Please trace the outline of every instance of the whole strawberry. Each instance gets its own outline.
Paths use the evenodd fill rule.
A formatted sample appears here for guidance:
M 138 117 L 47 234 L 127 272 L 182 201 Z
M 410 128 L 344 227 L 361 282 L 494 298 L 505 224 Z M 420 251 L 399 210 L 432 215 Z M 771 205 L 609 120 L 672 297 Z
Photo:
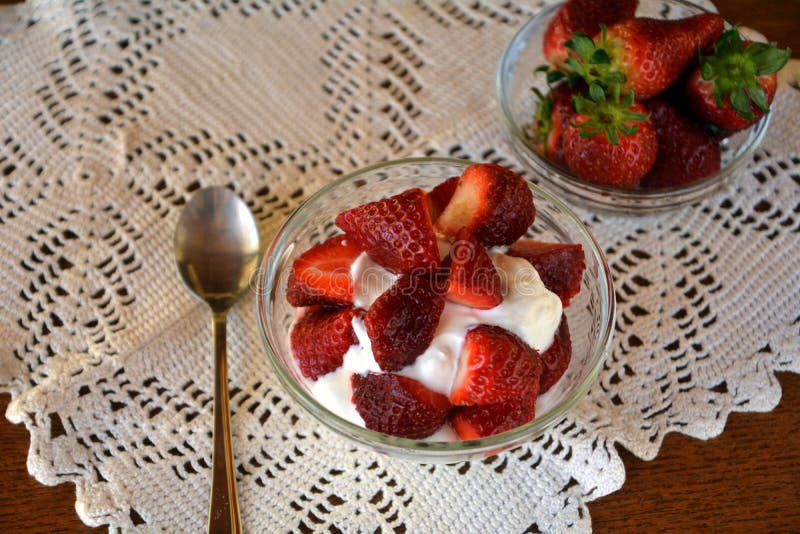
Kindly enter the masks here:
M 748 127 L 768 112 L 777 88 L 777 73 L 788 61 L 792 51 L 778 49 L 774 43 L 769 44 L 752 42 L 743 40 L 737 29 L 733 28 L 724 33 L 715 44 L 713 55 L 701 57 L 700 66 L 694 70 L 687 81 L 686 96 L 692 113 L 700 120 L 711 123 L 725 130 L 734 131 Z
M 560 64 L 567 59 L 569 52 L 564 43 L 576 32 L 593 35 L 598 32 L 602 24 L 610 25 L 633 17 L 638 6 L 638 0 L 569 0 L 563 4 L 549 24 L 544 36 L 543 51 L 545 57 L 551 64 L 556 65 Z
M 574 56 L 566 60 L 567 68 L 572 76 L 582 78 L 589 84 L 598 83 L 607 88 L 616 83 L 622 83 L 622 93 L 633 91 L 641 101 L 650 99 L 670 87 L 696 56 L 698 51 L 710 46 L 724 31 L 723 18 L 716 14 L 705 13 L 682 19 L 666 20 L 647 18 L 634 18 L 605 28 L 593 39 L 583 33 L 576 33 L 565 45 L 574 52 Z
M 561 83 L 553 88 L 546 96 L 535 90 L 540 101 L 536 114 L 531 136 L 533 141 L 534 149 L 545 158 L 558 165 L 563 165 L 562 138 L 563 132 L 573 114 L 572 98 L 580 92 L 570 87 L 568 83 Z
M 634 101 L 634 95 L 630 93 L 620 100 L 618 84 L 614 96 L 607 98 L 599 85 L 593 83 L 590 89 L 591 98 L 575 97 L 576 114 L 563 134 L 563 152 L 566 165 L 576 175 L 586 180 L 610 186 L 629 189 L 636 188 L 645 174 L 649 171 L 655 162 L 658 146 L 655 130 L 643 105 Z
M 641 184 L 643 188 L 660 188 L 684 185 L 718 172 L 721 164 L 721 155 L 718 141 L 713 134 L 686 117 L 670 104 L 657 98 L 645 104 L 650 111 L 658 140 L 658 154 L 653 168 L 643 179 Z

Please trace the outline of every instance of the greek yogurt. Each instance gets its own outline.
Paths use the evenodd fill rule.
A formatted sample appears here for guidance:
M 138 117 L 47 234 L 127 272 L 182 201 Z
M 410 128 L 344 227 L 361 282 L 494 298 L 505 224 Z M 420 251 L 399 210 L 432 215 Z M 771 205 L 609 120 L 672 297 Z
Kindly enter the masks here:
M 503 302 L 490 310 L 480 310 L 446 301 L 443 311 L 431 344 L 412 364 L 402 369 L 399 373 L 419 381 L 431 390 L 449 396 L 459 368 L 459 357 L 467 331 L 480 324 L 499 326 L 515 334 L 537 351 L 542 352 L 551 345 L 562 316 L 562 306 L 560 298 L 544 286 L 537 272 L 527 260 L 506 255 L 500 250 L 492 250 L 489 255 L 500 277 Z M 363 319 L 356 317 L 352 323 L 358 343 L 351 346 L 344 357 L 343 365 L 336 370 L 307 383 L 312 394 L 324 406 L 341 417 L 360 426 L 365 426 L 352 401 L 351 374 L 381 371 L 374 358 L 370 342 Z M 351 272 L 354 282 L 354 305 L 366 309 L 395 282 L 397 276 L 384 269 L 362 253 L 352 265 Z M 446 426 L 428 439 L 434 440 L 456 440 L 455 434 Z

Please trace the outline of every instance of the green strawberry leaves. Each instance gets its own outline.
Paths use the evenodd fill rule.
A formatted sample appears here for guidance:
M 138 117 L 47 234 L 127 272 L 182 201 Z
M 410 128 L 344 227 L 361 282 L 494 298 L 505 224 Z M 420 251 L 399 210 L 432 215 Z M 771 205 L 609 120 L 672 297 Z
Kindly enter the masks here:
M 789 60 L 792 52 L 788 49 L 778 49 L 775 43 L 745 42 L 736 26 L 723 34 L 714 45 L 714 55 L 706 56 L 700 55 L 702 79 L 714 83 L 714 96 L 716 104 L 721 107 L 728 98 L 731 108 L 739 115 L 749 121 L 755 120 L 751 104 L 766 114 L 770 110 L 767 97 L 759 82 L 759 78 L 779 71 Z
M 588 35 L 578 32 L 573 33 L 570 39 L 565 42 L 565 47 L 575 53 L 565 61 L 565 67 L 567 71 L 567 77 L 573 87 L 578 80 L 583 80 L 589 85 L 598 84 L 608 91 L 613 84 L 623 84 L 628 78 L 613 63 L 606 46 L 606 25 L 601 25 L 600 37 L 597 43 Z
M 569 123 L 574 127 L 579 129 L 580 136 L 585 138 L 594 137 L 602 132 L 611 145 L 619 145 L 620 135 L 627 136 L 634 135 L 638 130 L 638 122 L 649 120 L 649 114 L 636 112 L 632 109 L 635 99 L 633 92 L 628 92 L 622 97 L 620 84 L 613 85 L 611 95 L 607 95 L 605 89 L 598 83 L 592 83 L 589 87 L 589 98 L 577 95 L 573 97 L 573 105 L 578 114 L 586 116 L 588 119 L 579 124 Z

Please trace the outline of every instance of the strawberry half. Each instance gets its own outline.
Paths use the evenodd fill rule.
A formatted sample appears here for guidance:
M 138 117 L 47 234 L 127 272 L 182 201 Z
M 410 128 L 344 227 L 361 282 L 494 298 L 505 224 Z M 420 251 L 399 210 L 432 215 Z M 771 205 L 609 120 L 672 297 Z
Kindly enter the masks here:
M 344 355 L 350 347 L 358 342 L 352 327 L 352 321 L 354 317 L 363 316 L 363 311 L 355 308 L 333 309 L 318 306 L 307 309 L 295 323 L 290 334 L 290 346 L 302 375 L 315 381 L 320 376 L 338 369 L 342 364 Z
M 344 235 L 340 235 L 331 238 L 311 248 L 298 257 L 293 264 L 288 280 L 286 298 L 292 306 L 309 306 L 321 304 L 336 306 L 346 306 L 352 304 L 354 285 L 350 272 L 350 266 L 363 251 Z
M 620 82 L 624 92 L 634 92 L 640 100 L 650 99 L 670 87 L 697 56 L 698 51 L 710 46 L 724 31 L 724 22 L 720 14 L 704 13 L 681 19 L 667 20 L 648 18 L 634 18 L 612 25 L 600 32 L 594 39 L 582 33 L 576 33 L 565 44 L 575 55 L 566 60 L 567 69 L 572 76 L 584 79 L 587 84 L 598 83 L 607 89 Z
M 375 360 L 383 371 L 396 371 L 413 362 L 430 346 L 444 306 L 443 292 L 429 275 L 402 275 L 391 287 L 377 298 L 370 307 L 365 317 L 366 330 L 370 340 Z
M 547 289 L 558 295 L 564 307 L 568 306 L 572 297 L 579 293 L 585 265 L 585 259 L 581 244 L 548 243 L 531 240 L 519 240 L 509 247 L 507 254 L 511 256 L 523 258 L 533 265 Z
M 451 425 L 459 437 L 463 440 L 468 440 L 481 438 L 507 431 L 529 422 L 535 418 L 535 406 L 537 395 L 535 393 L 499 403 L 486 405 L 462 406 L 454 409 L 451 416 Z
M 459 233 L 450 251 L 450 269 L 446 297 L 450 301 L 477 309 L 490 309 L 500 304 L 503 300 L 501 289 L 501 279 L 491 259 L 481 245 L 463 228 Z
M 365 375 L 354 374 L 351 378 L 353 392 L 352 401 L 368 429 L 395 436 L 414 439 L 422 439 L 432 434 L 444 424 L 451 410 L 451 406 L 446 396 L 432 391 L 416 380 L 391 373 L 378 373 L 370 372 Z
M 541 363 L 538 353 L 513 333 L 500 327 L 491 325 L 480 325 L 467 332 L 460 356 L 460 366 L 450 396 L 453 405 L 482 405 L 498 403 L 526 395 L 535 395 L 538 390 L 541 371 Z
M 419 188 L 414 188 L 389 198 L 365 204 L 339 214 L 334 222 L 340 228 L 377 263 L 396 274 L 418 270 L 429 271 L 437 269 L 440 265 L 439 251 L 428 206 L 427 194 Z
M 662 188 L 688 184 L 715 173 L 720 170 L 721 156 L 718 140 L 711 133 L 682 114 L 670 104 L 661 100 L 655 99 L 645 103 L 650 112 L 658 140 L 658 152 L 654 166 L 641 182 L 642 188 Z
M 542 365 L 542 372 L 539 384 L 539 394 L 542 394 L 549 390 L 562 376 L 568 367 L 571 359 L 572 351 L 571 339 L 566 316 L 562 314 L 562 318 L 558 329 L 555 334 L 553 342 L 541 355 Z
M 543 53 L 546 59 L 553 65 L 559 65 L 567 59 L 569 52 L 564 43 L 576 32 L 593 35 L 600 31 L 601 24 L 610 25 L 626 20 L 633 17 L 638 6 L 638 0 L 569 0 L 563 4 L 549 24 L 544 36 L 543 45 Z
M 577 96 L 573 99 L 576 112 L 563 134 L 563 154 L 566 165 L 574 174 L 586 180 L 609 186 L 630 189 L 637 188 L 643 176 L 652 168 L 657 155 L 658 143 L 654 127 L 645 107 L 634 101 L 634 93 L 628 93 L 624 98 L 620 98 L 620 85 L 614 85 L 614 93 L 607 97 L 601 85 L 594 83 L 590 87 L 589 98 Z
M 448 179 L 438 185 L 428 193 L 428 197 L 430 205 L 431 216 L 434 221 L 437 220 L 440 215 L 444 210 L 454 194 L 459 183 L 460 177 L 456 176 Z
M 465 228 L 485 247 L 508 245 L 524 234 L 535 218 L 535 210 L 531 191 L 524 179 L 514 172 L 495 164 L 473 164 L 466 169 L 450 201 L 436 223 L 436 230 L 453 239 L 461 229 Z
M 769 109 L 777 88 L 777 72 L 789 61 L 791 51 L 778 49 L 774 43 L 769 44 L 752 42 L 743 40 L 737 29 L 733 28 L 724 33 L 715 44 L 713 55 L 701 57 L 701 65 L 688 77 L 686 95 L 692 113 L 700 120 L 711 123 L 725 130 L 732 131 L 743 129 L 760 119 Z

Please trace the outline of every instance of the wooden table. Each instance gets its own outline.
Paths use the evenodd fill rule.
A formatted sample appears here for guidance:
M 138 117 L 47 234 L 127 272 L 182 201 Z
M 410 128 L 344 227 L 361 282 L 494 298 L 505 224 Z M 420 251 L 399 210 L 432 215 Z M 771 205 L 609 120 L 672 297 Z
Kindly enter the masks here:
M 667 436 L 657 458 L 651 462 L 643 462 L 623 450 L 622 455 L 627 471 L 627 480 L 622 490 L 589 504 L 596 532 L 685 532 L 698 531 L 729 532 L 800 532 L 800 409 L 800 376 L 786 373 L 779 376 L 784 393 L 780 406 L 766 414 L 748 413 L 732 415 L 722 435 L 710 441 L 701 441 L 674 434 Z M 0 416 L 0 529 L 4 532 L 87 532 L 92 530 L 81 523 L 74 510 L 74 486 L 70 484 L 48 487 L 38 484 L 27 472 L 26 464 L 29 436 L 24 427 L 12 425 Z M 800 0 L 717 0 L 720 11 L 731 22 L 745 22 L 785 47 L 790 45 L 796 58 L 800 55 L 800 32 L 795 27 L 800 19 Z M 4 413 L 9 400 L 9 395 L 1 395 L 0 412 Z

